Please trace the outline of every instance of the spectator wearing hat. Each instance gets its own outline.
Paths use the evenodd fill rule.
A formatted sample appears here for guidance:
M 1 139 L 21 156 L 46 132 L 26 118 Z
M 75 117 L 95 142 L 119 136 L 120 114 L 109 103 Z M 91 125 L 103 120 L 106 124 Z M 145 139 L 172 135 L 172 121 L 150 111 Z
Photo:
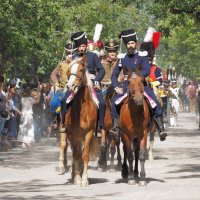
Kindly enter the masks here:
M 120 97 L 124 95 L 127 91 L 128 82 L 125 79 L 123 86 L 120 85 L 118 81 L 118 77 L 122 69 L 124 76 L 128 75 L 128 70 L 135 69 L 137 69 L 141 64 L 142 69 L 141 74 L 144 78 L 150 75 L 150 65 L 147 56 L 137 51 L 136 47 L 137 45 L 137 37 L 136 32 L 132 29 L 122 31 L 119 35 L 119 38 L 123 41 L 127 49 L 127 51 L 126 55 L 119 60 L 116 65 L 116 66 L 113 71 L 111 79 L 114 88 L 116 93 L 113 99 L 112 104 L 112 113 L 114 120 L 114 124 L 112 130 L 113 131 L 118 131 L 119 127 L 119 112 L 117 112 L 117 108 L 115 104 L 115 101 Z M 161 115 L 162 117 L 162 109 L 155 95 L 149 86 L 145 85 L 144 88 L 145 92 L 151 97 L 156 104 L 157 105 L 153 110 L 154 115 L 156 120 L 159 125 L 160 138 L 165 139 L 166 135 L 166 134 L 163 129 Z
M 105 112 L 105 102 L 104 102 L 102 93 L 100 89 L 100 83 L 103 78 L 105 74 L 105 71 L 98 57 L 95 53 L 88 51 L 87 50 L 87 40 L 86 33 L 82 31 L 83 32 L 77 32 L 72 34 L 71 39 L 74 43 L 77 50 L 75 54 L 72 56 L 73 60 L 77 59 L 81 59 L 84 54 L 86 54 L 86 59 L 87 69 L 89 73 L 89 75 L 93 83 L 96 93 L 99 103 L 99 110 L 98 114 L 99 122 L 99 128 L 101 129 L 103 125 L 104 118 Z M 62 99 L 61 103 L 62 121 L 64 126 L 64 120 L 66 111 L 67 111 L 69 106 L 67 105 L 66 100 L 69 96 L 71 91 L 67 91 Z

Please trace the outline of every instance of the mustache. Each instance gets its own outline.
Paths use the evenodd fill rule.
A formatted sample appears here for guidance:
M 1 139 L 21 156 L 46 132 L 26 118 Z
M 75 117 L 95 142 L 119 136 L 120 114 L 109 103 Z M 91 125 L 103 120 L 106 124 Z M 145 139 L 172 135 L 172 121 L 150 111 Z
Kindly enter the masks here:
M 134 55 L 136 51 L 136 48 L 131 47 L 130 46 L 127 50 L 128 55 Z
M 135 52 L 135 48 L 131 47 L 129 47 L 128 50 L 132 50 L 133 51 L 134 50 Z

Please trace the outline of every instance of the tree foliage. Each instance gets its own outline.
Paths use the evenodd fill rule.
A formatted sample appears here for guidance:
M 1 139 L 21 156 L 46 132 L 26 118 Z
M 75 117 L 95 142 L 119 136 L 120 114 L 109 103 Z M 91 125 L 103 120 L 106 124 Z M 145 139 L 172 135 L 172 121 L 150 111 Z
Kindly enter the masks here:
M 103 28 L 101 38 L 104 42 L 111 38 L 118 39 L 118 34 L 123 30 L 129 28 L 135 29 L 139 37 L 139 41 L 142 41 L 149 25 L 162 32 L 162 38 L 160 46 L 157 51 L 157 60 L 160 65 L 165 67 L 172 63 L 182 73 L 189 76 L 189 72 L 194 75 L 200 73 L 198 68 L 199 36 L 199 7 L 198 0 L 184 0 L 180 1 L 176 0 L 170 0 L 166 1 L 162 0 L 88 0 L 61 0 L 57 1 L 51 0 L 20 0 L 16 1 L 12 0 L 0 0 L 0 8 L 0 73 L 10 77 L 15 76 L 29 80 L 36 79 L 39 75 L 48 81 L 51 72 L 62 56 L 64 44 L 70 37 L 72 32 L 85 30 L 89 39 L 93 39 L 94 30 L 96 23 L 103 23 Z M 191 70 L 185 70 L 190 64 Z
M 8 0 L 4 0 L 0 2 L 1 9 L 0 16 L 0 38 L 1 70 L 9 76 L 18 76 L 27 79 L 32 79 L 42 75 L 43 77 L 48 79 L 53 68 L 62 56 L 63 47 L 65 42 L 69 39 L 72 32 L 84 30 L 88 33 L 88 38 L 92 39 L 96 23 L 103 23 L 102 40 L 106 40 L 111 37 L 117 38 L 119 32 L 125 28 L 136 27 L 135 29 L 143 35 L 146 30 L 149 16 L 140 14 L 134 5 L 129 6 L 120 2 L 115 2 L 110 0 L 106 1 L 91 0 L 79 1 L 72 1 L 34 0 L 28 1 L 20 0 L 16 1 Z

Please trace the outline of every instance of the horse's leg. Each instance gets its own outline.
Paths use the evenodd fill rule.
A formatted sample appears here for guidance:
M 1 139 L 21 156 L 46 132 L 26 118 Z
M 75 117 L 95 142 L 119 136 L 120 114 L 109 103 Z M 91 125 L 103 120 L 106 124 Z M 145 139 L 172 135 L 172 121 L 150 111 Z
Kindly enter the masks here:
M 67 150 L 67 133 L 60 133 L 60 151 L 59 162 L 59 166 L 55 169 L 57 170 L 59 175 L 63 175 L 66 172 L 67 160 L 66 156 L 67 152 L 66 154 Z
M 127 144 L 127 156 L 129 164 L 129 170 L 128 183 L 129 185 L 133 185 L 136 184 L 135 177 L 134 178 L 133 163 L 134 158 L 133 155 L 133 150 L 132 152 L 133 148 L 133 144 L 131 140 L 127 137 L 128 141 L 126 144 Z
M 153 161 L 154 160 L 153 151 L 154 137 L 155 132 L 151 131 L 153 132 L 150 132 L 150 136 L 149 140 L 150 140 L 149 147 L 149 151 L 148 154 L 149 152 L 149 157 L 148 157 L 150 161 Z
M 75 185 L 81 185 L 82 183 L 81 175 L 79 174 L 81 174 L 80 171 L 81 155 L 82 152 L 81 145 L 77 143 L 75 144 L 74 144 L 72 148 L 73 148 L 73 162 L 72 167 L 73 165 L 72 170 L 72 179 Z
M 114 139 L 112 138 L 110 145 L 110 152 L 111 156 L 110 161 L 110 172 L 111 172 L 115 171 L 114 164 L 114 156 L 116 151 L 115 144 L 116 143 Z
M 122 166 L 121 175 L 123 179 L 127 179 L 128 177 L 128 173 L 130 172 L 128 172 L 127 157 L 127 150 L 125 144 L 123 144 L 124 159 L 123 162 Z
M 111 143 L 112 139 L 110 135 L 109 136 L 109 132 L 108 131 L 107 138 L 107 147 L 106 156 L 106 160 L 109 160 L 110 148 Z
M 134 176 L 133 167 L 133 159 L 132 146 L 131 142 L 127 135 L 123 134 L 122 133 L 122 138 L 124 145 L 124 151 L 126 154 L 127 160 L 128 158 L 129 166 L 128 182 L 128 184 L 135 184 Z M 124 170 L 125 173 L 124 173 L 126 176 L 127 165 L 126 161 L 124 159 L 124 162 L 122 166 L 122 174 Z
M 139 172 L 138 167 L 139 155 L 140 147 L 138 141 L 139 140 L 134 141 L 136 142 L 135 145 L 135 151 L 134 149 L 135 155 L 135 161 L 134 176 L 135 180 L 139 180 Z
M 100 150 L 100 156 L 98 162 L 99 169 L 97 170 L 105 171 L 107 167 L 106 152 L 107 148 L 106 143 L 106 135 L 107 133 L 105 129 L 102 129 L 101 145 Z
M 87 186 L 89 184 L 88 180 L 88 176 L 87 172 L 88 168 L 89 158 L 90 149 L 91 143 L 90 145 L 93 136 L 93 132 L 95 131 L 92 130 L 86 134 L 85 139 L 83 152 L 82 156 L 83 166 L 82 183 L 82 186 Z
M 146 174 L 145 173 L 145 160 L 147 156 L 146 144 L 147 140 L 147 128 L 145 128 L 143 137 L 141 141 L 140 142 L 140 147 L 139 156 L 141 168 L 140 176 L 140 180 L 139 185 L 142 186 L 146 186 L 147 184 L 146 180 L 145 179 Z
M 59 129 L 61 122 L 60 114 L 58 115 L 57 113 L 56 117 L 57 117 L 56 123 L 57 121 L 56 128 L 57 126 L 56 131 L 57 144 L 59 145 L 60 138 L 60 134 Z M 67 140 L 66 139 L 66 141 L 67 141 Z
M 121 157 L 120 148 L 120 139 L 116 142 L 117 152 L 117 162 L 118 160 L 117 167 L 119 169 L 121 169 L 122 165 Z

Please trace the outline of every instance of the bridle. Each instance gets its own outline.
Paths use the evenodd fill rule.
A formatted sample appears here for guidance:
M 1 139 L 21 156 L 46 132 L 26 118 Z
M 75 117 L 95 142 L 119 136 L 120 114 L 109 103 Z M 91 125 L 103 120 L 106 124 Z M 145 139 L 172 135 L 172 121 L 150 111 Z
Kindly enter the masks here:
M 143 100 L 144 95 L 141 90 L 139 89 L 135 89 L 133 90 L 129 88 L 128 91 L 130 98 L 134 100 L 135 101 L 136 101 L 135 94 L 137 92 L 138 92 L 142 93 L 141 95 Z M 134 71 L 130 78 L 133 77 L 131 78 L 136 79 L 137 75 Z
M 75 73 L 70 73 L 69 78 L 69 80 L 71 76 L 74 76 L 78 78 L 80 82 L 80 84 L 76 84 L 74 87 L 74 90 L 77 88 L 81 89 L 80 88 L 85 86 L 85 84 L 83 84 L 83 81 L 85 77 L 85 69 L 84 67 L 81 71 L 81 75 L 79 75 Z

